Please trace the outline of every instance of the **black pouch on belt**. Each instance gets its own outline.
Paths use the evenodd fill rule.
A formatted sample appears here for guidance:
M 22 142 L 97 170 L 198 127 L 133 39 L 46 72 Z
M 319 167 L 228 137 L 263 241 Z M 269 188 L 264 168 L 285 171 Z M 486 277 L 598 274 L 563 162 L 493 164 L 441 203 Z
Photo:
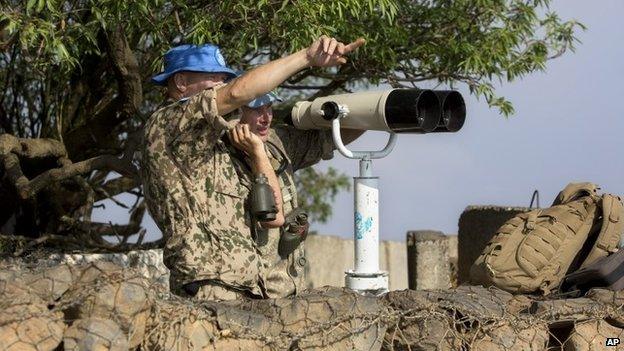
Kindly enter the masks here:
M 286 218 L 284 226 L 282 228 L 280 239 L 278 246 L 278 252 L 281 257 L 285 258 L 293 252 L 307 237 L 309 226 L 308 217 L 306 213 L 299 211 L 295 211 Z

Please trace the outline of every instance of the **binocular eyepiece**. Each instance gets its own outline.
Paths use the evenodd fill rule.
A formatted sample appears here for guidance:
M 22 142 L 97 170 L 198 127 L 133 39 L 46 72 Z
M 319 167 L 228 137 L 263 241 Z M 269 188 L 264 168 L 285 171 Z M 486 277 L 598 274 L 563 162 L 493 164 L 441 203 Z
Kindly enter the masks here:
M 296 103 L 291 112 L 292 121 L 294 126 L 300 129 L 316 129 L 331 128 L 332 120 L 336 118 L 341 118 L 341 127 L 349 129 L 378 130 L 399 133 L 455 132 L 461 129 L 465 121 L 466 109 L 463 98 L 458 91 L 441 91 L 414 89 L 392 89 L 387 91 L 368 92 L 334 95 L 318 98 L 312 101 L 301 101 Z

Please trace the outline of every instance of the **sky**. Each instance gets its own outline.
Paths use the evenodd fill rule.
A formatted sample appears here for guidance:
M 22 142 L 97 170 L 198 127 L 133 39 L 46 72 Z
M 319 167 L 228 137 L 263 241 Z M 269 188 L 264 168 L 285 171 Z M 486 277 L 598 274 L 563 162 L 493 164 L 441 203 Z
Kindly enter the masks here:
M 624 0 L 591 1 L 575 0 L 554 0 L 550 7 L 564 19 L 578 19 L 588 30 L 577 32 L 581 42 L 574 53 L 568 53 L 547 63 L 547 69 L 499 87 L 496 92 L 514 102 L 515 115 L 506 118 L 461 88 L 467 107 L 466 123 L 458 133 L 435 133 L 424 135 L 399 135 L 395 149 L 385 158 L 373 161 L 373 175 L 379 176 L 380 216 L 380 240 L 404 241 L 407 231 L 428 229 L 456 235 L 460 213 L 469 205 L 528 206 L 534 189 L 539 190 L 542 207 L 548 207 L 558 192 L 570 182 L 590 181 L 600 185 L 604 192 L 624 195 L 624 85 L 620 82 L 624 76 L 624 24 L 620 16 L 624 11 Z M 333 215 L 326 224 L 313 223 L 311 229 L 326 235 L 353 237 L 353 192 L 341 192 L 332 203 Z M 331 166 L 351 177 L 358 174 L 358 161 L 345 158 L 336 151 L 334 158 L 314 166 L 321 171 Z M 388 134 L 383 132 L 369 132 L 348 147 L 354 150 L 375 150 L 384 147 Z M 127 223 L 127 211 L 106 201 L 106 209 L 94 210 L 93 221 Z M 159 238 L 159 230 L 148 217 L 144 222 L 149 238 Z M 121 195 L 116 198 L 131 205 L 133 197 Z

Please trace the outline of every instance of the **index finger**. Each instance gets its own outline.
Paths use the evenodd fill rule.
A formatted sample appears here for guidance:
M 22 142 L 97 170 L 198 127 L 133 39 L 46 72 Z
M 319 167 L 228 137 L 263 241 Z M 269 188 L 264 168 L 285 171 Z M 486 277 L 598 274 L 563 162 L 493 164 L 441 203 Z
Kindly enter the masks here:
M 230 141 L 231 142 L 236 145 L 236 144 L 240 144 L 239 143 L 238 135 L 236 133 L 236 128 L 232 128 L 228 133 L 228 137 Z
M 366 40 L 363 38 L 358 38 L 357 40 L 347 45 L 345 45 L 344 49 L 344 53 L 348 53 L 355 50 L 366 43 Z
M 251 132 L 248 124 L 243 124 L 242 129 L 243 134 L 246 139 L 249 139 L 251 136 Z

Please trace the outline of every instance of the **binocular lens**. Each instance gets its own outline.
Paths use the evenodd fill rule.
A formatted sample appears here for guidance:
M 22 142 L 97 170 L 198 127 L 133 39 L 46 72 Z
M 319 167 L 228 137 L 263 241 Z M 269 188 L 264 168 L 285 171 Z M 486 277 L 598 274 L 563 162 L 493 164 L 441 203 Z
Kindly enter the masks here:
M 442 113 L 441 119 L 439 125 L 435 128 L 434 132 L 456 132 L 461 129 L 465 121 L 466 115 L 466 108 L 464 100 L 460 93 L 456 91 L 435 91 L 436 95 L 440 102 Z
M 438 125 L 440 121 L 440 104 L 436 95 L 433 91 L 429 90 L 407 89 L 395 89 L 388 95 L 385 105 L 385 111 L 386 121 L 391 130 L 396 133 L 425 133 L 433 131 Z

